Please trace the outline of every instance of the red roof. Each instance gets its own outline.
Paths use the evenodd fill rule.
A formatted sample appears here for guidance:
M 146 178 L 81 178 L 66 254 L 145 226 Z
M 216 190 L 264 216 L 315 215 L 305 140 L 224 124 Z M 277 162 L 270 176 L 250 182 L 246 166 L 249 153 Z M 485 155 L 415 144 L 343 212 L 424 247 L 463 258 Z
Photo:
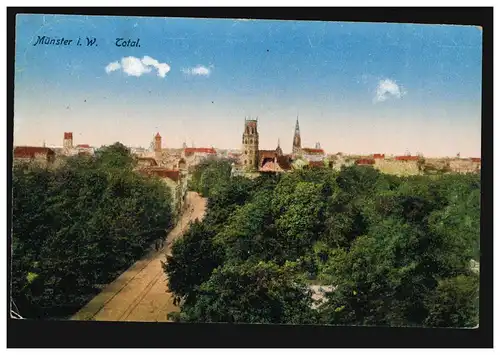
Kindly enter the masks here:
M 258 153 L 259 153 L 259 157 L 262 161 L 263 158 L 273 158 L 277 156 L 277 152 L 274 150 L 259 150 Z
M 185 154 L 188 155 L 196 153 L 203 153 L 212 154 L 216 154 L 216 152 L 214 148 L 185 148 L 184 151 Z
M 52 149 L 44 147 L 19 146 L 14 148 L 14 158 L 33 158 L 38 154 L 50 155 L 54 155 L 55 153 Z
M 356 164 L 359 165 L 372 165 L 376 162 L 375 161 L 374 159 L 369 159 L 363 158 L 365 159 L 360 159 L 356 160 Z
M 283 171 L 279 164 L 269 161 L 260 168 L 259 171 L 264 172 L 279 172 Z
M 302 148 L 302 150 L 304 153 L 311 154 L 324 154 L 324 150 L 323 149 L 311 148 Z
M 281 169 L 285 170 L 289 170 L 292 168 L 291 165 L 290 157 L 288 156 L 278 156 L 277 158 L 277 162 Z
M 75 147 L 77 148 L 91 148 L 90 145 L 86 144 L 80 144 Z
M 179 170 L 174 170 L 163 168 L 145 168 L 147 169 L 142 169 L 138 170 L 138 172 L 144 175 L 151 176 L 157 176 L 161 178 L 168 178 L 176 182 L 178 182 L 180 178 L 180 174 Z
M 473 162 L 477 162 L 480 163 L 481 162 L 481 158 L 471 158 L 472 163 Z
M 395 160 L 406 161 L 416 161 L 420 159 L 420 157 L 418 156 L 397 156 L 396 155 Z
M 64 139 L 72 139 L 73 137 L 73 133 L 71 132 L 64 132 Z
M 321 161 L 310 161 L 309 164 L 310 167 L 325 167 L 324 163 Z
M 158 131 L 157 134 L 156 133 L 155 138 L 161 138 L 160 134 L 159 133 Z
M 373 154 L 373 158 L 376 159 L 383 159 L 385 158 L 385 154 Z

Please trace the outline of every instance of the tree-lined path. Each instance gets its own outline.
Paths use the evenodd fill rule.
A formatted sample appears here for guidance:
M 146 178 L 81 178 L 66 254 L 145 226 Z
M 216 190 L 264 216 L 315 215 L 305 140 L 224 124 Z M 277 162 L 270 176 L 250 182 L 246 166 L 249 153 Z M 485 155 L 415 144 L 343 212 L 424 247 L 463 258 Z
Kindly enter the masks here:
M 161 264 L 165 259 L 165 253 L 169 253 L 173 241 L 182 236 L 191 221 L 203 218 L 206 206 L 206 200 L 194 192 L 188 192 L 186 199 L 186 209 L 175 228 L 169 233 L 163 250 L 151 252 L 147 257 L 137 262 L 110 284 L 75 315 L 71 319 L 78 320 L 121 321 L 139 321 L 162 322 L 167 321 L 167 314 L 179 309 L 173 303 L 173 297 L 167 290 L 167 280 Z

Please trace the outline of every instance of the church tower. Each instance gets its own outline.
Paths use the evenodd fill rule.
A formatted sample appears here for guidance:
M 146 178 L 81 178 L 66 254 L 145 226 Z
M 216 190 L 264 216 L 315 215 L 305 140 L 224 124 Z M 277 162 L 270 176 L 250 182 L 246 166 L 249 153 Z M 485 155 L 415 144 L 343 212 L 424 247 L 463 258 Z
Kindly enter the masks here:
M 63 147 L 64 148 L 69 149 L 73 148 L 73 133 L 71 132 L 64 132 Z
M 249 171 L 253 171 L 257 170 L 258 162 L 258 151 L 259 137 L 257 129 L 257 119 L 249 119 L 245 118 L 244 131 L 242 138 L 242 162 L 245 170 Z
M 154 138 L 154 151 L 158 153 L 159 152 L 161 152 L 162 142 L 162 138 L 159 133 L 157 133 Z
M 295 154 L 299 154 L 301 150 L 301 141 L 299 125 L 298 116 L 296 122 L 294 135 L 293 142 L 293 146 L 292 153 Z
M 283 154 L 283 152 L 280 146 L 280 141 L 278 138 L 278 145 L 277 143 L 276 153 L 278 156 L 282 156 Z

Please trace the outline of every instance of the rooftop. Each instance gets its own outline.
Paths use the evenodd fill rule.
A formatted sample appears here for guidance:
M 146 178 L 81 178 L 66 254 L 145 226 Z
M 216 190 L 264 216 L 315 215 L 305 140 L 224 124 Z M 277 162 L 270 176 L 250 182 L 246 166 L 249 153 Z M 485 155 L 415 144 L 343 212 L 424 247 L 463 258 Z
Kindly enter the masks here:
M 213 148 L 184 148 L 184 152 L 187 156 L 188 155 L 196 153 L 203 153 L 212 154 L 216 154 L 216 150 Z
M 54 150 L 45 147 L 23 146 L 19 146 L 14 148 L 14 158 L 34 158 L 36 154 L 37 155 L 39 154 L 48 155 L 55 155 L 55 154 Z

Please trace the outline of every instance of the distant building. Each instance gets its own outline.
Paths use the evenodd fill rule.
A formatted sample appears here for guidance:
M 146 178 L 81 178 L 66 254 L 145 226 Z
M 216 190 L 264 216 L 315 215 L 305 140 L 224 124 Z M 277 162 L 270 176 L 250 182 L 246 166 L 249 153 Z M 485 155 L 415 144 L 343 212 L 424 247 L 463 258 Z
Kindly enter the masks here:
M 245 170 L 250 172 L 258 170 L 259 158 L 259 136 L 257 128 L 257 119 L 246 119 L 245 117 L 244 130 L 242 137 L 242 151 L 241 162 Z
M 154 139 L 154 151 L 157 152 L 161 152 L 162 148 L 162 138 L 158 132 L 155 136 Z
M 396 156 L 394 159 L 398 161 L 417 161 L 422 157 L 417 156 L 405 155 L 401 156 Z
M 63 144 L 63 148 L 68 149 L 74 148 L 73 147 L 73 133 L 71 132 L 64 132 Z
M 373 166 L 375 163 L 375 159 L 367 158 L 360 158 L 362 159 L 357 159 L 355 162 L 356 165 L 367 166 Z
M 417 175 L 422 174 L 423 162 L 421 165 L 423 158 L 419 156 L 406 155 L 386 158 L 384 154 L 384 159 L 380 158 L 374 159 L 374 167 L 383 173 L 395 175 L 400 176 L 406 176 Z
M 45 166 L 54 162 L 56 157 L 55 151 L 49 148 L 45 147 L 21 146 L 15 147 L 13 154 L 14 163 L 37 163 Z
M 316 143 L 315 148 L 309 148 L 301 146 L 301 138 L 298 117 L 297 117 L 294 134 L 293 141 L 292 154 L 293 158 L 301 157 L 309 162 L 312 161 L 318 162 L 319 161 L 323 161 L 327 156 L 325 152 L 321 147 L 319 142 Z
M 87 144 L 78 144 L 74 149 L 78 155 L 88 155 L 90 156 L 95 154 L 94 148 Z
M 465 174 L 468 173 L 475 173 L 480 171 L 481 167 L 481 158 L 471 158 L 467 159 L 461 158 L 456 158 L 449 161 L 449 167 L 452 172 Z
M 137 159 L 136 157 L 138 167 L 153 167 L 158 166 L 157 162 L 154 158 L 150 157 L 138 157 Z
M 214 158 L 218 155 L 216 151 L 213 147 L 209 148 L 200 147 L 202 148 L 186 147 L 188 148 L 184 148 L 178 161 L 178 166 L 181 165 L 185 166 L 187 168 L 192 167 L 197 165 L 203 161 L 209 158 Z

